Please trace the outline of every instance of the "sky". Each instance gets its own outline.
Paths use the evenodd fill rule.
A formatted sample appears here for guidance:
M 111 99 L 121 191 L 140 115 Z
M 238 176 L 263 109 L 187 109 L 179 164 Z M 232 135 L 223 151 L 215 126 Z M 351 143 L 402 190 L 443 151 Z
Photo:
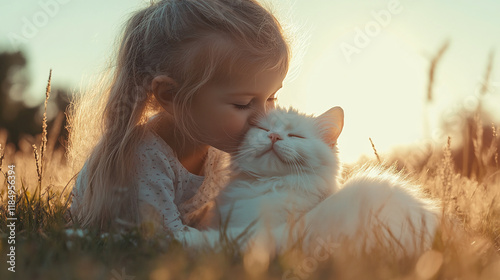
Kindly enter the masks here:
M 484 101 L 490 111 L 500 113 L 500 1 L 492 0 L 475 1 L 469 0 L 342 0 L 267 0 L 261 2 L 272 10 L 286 28 L 288 36 L 292 43 L 293 55 L 292 67 L 278 95 L 278 104 L 294 107 L 308 114 L 318 115 L 334 106 L 341 106 L 345 112 L 345 127 L 339 139 L 340 157 L 345 162 L 355 162 L 362 154 L 374 156 L 369 139 L 373 140 L 379 152 L 383 154 L 395 147 L 422 143 L 428 141 L 439 144 L 447 138 L 440 128 L 441 120 L 452 117 L 461 108 L 473 109 L 478 99 L 478 92 L 491 50 L 495 52 L 491 92 Z M 28 74 L 31 80 L 25 98 L 27 103 L 35 105 L 43 101 L 49 69 L 53 69 L 52 87 L 65 87 L 76 93 L 82 92 L 106 67 L 115 50 L 116 40 L 122 25 L 133 12 L 145 6 L 150 1 L 138 0 L 44 0 L 36 1 L 20 0 L 14 1 L 0 0 L 0 50 L 23 50 L 28 58 Z M 430 60 L 448 39 L 450 44 L 437 67 L 433 102 L 426 105 L 426 91 Z

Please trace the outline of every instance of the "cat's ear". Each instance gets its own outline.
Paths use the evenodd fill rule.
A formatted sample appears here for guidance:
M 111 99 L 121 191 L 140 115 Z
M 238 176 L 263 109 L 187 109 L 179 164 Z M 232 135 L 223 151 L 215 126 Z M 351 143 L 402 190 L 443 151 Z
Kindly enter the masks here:
M 333 107 L 321 115 L 316 118 L 316 122 L 320 129 L 322 134 L 323 140 L 331 146 L 332 146 L 336 143 L 338 138 L 340 135 L 344 125 L 344 110 L 340 107 Z

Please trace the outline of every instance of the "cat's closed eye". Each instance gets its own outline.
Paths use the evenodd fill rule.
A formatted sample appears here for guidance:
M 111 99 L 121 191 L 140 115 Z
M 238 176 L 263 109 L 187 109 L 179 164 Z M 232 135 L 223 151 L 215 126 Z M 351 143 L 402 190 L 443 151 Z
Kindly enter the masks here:
M 270 130 L 260 126 L 256 126 L 257 128 L 263 130 L 267 132 L 271 131 Z
M 288 137 L 293 137 L 298 138 L 305 139 L 305 137 L 300 135 L 294 134 L 288 134 Z

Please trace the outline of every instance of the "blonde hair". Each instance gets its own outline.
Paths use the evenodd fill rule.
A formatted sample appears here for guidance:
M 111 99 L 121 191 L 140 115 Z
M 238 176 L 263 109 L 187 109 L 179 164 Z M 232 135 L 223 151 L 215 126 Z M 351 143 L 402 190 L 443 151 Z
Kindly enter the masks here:
M 233 70 L 254 69 L 272 69 L 286 73 L 289 67 L 290 51 L 281 26 L 273 15 L 254 0 L 162 0 L 133 14 L 126 24 L 119 46 L 115 66 L 107 73 L 112 75 L 110 80 L 104 74 L 98 87 L 74 98 L 69 114 L 69 138 L 68 157 L 75 170 L 79 170 L 85 161 L 86 175 L 81 177 L 81 183 L 86 186 L 83 199 L 73 216 L 82 227 L 94 227 L 103 232 L 124 224 L 137 225 L 139 212 L 137 199 L 138 187 L 129 183 L 134 170 L 136 148 L 145 135 L 145 124 L 150 116 L 163 111 L 150 89 L 152 79 L 159 75 L 167 75 L 173 78 L 179 85 L 174 94 L 174 101 L 180 109 L 173 117 L 182 130 L 187 133 L 190 102 L 201 87 L 210 81 L 226 78 Z

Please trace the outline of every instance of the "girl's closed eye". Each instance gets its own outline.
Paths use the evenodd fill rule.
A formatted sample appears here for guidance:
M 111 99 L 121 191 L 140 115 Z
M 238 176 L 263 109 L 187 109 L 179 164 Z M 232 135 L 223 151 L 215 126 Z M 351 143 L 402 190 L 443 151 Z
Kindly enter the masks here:
M 252 102 L 251 100 L 249 103 L 245 104 L 233 104 L 235 108 L 241 110 L 250 109 Z M 271 97 L 273 98 L 269 98 L 268 97 L 267 102 L 273 102 L 273 103 L 277 101 L 277 98 L 275 97 Z
M 249 103 L 244 105 L 236 104 L 232 104 L 234 105 L 236 109 L 242 110 L 249 109 L 251 104 L 251 102 Z

